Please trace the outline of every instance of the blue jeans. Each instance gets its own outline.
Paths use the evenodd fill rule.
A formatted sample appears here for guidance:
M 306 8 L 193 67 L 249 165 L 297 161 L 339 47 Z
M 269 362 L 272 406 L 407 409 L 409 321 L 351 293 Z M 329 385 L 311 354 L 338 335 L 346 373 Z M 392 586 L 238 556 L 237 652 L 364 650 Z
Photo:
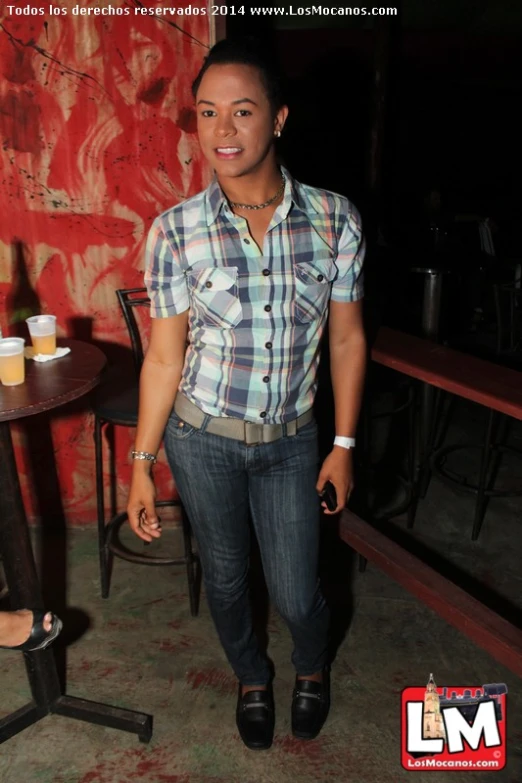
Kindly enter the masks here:
M 200 430 L 183 421 L 172 411 L 165 433 L 165 447 L 178 492 L 189 517 L 199 550 L 209 607 L 221 642 L 234 672 L 243 685 L 265 685 L 271 680 L 272 672 L 268 659 L 261 649 L 253 628 L 248 583 L 250 548 L 250 517 L 257 539 L 270 598 L 290 630 L 294 644 L 292 661 L 298 675 L 310 675 L 321 670 L 328 662 L 327 655 L 329 613 L 319 586 L 318 565 L 320 503 L 315 487 L 318 471 L 317 423 L 313 420 L 292 436 L 285 436 L 273 443 L 248 446 L 242 442 L 205 432 L 210 417 L 206 417 Z

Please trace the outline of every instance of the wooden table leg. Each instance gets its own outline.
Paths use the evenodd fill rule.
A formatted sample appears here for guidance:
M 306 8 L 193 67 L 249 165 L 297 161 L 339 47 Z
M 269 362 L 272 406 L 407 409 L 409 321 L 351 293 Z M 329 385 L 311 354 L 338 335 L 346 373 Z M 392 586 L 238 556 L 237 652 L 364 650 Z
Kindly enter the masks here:
M 138 734 L 141 741 L 148 742 L 152 735 L 152 716 L 62 695 L 52 647 L 46 650 L 24 653 L 25 662 L 33 701 L 0 721 L 0 744 L 50 713 L 56 713 Z M 13 610 L 24 608 L 44 608 L 33 555 L 17 471 L 9 423 L 4 421 L 0 426 L 1 481 L 0 502 L 0 551 Z

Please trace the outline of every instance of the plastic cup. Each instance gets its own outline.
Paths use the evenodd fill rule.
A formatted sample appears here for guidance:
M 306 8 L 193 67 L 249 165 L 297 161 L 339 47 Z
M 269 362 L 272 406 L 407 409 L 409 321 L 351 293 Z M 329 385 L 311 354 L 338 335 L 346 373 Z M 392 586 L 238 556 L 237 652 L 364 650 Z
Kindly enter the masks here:
M 8 386 L 13 386 L 23 384 L 25 380 L 25 371 L 24 350 L 25 340 L 22 338 L 4 338 L 0 340 L 0 380 L 3 385 Z
M 35 354 L 54 355 L 56 352 L 56 316 L 50 315 L 38 315 L 26 319 L 34 351 Z

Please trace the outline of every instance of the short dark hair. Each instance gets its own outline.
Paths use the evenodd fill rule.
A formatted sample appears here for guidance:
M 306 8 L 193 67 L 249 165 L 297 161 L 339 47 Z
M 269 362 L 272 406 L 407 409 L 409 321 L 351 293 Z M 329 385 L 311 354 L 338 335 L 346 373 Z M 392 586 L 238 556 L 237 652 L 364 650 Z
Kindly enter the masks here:
M 238 64 L 251 66 L 257 68 L 259 72 L 274 114 L 285 104 L 283 81 L 274 50 L 258 39 L 252 36 L 247 36 L 240 38 L 229 38 L 219 41 L 212 47 L 192 85 L 192 92 L 195 99 L 205 72 L 213 65 L 221 65 Z

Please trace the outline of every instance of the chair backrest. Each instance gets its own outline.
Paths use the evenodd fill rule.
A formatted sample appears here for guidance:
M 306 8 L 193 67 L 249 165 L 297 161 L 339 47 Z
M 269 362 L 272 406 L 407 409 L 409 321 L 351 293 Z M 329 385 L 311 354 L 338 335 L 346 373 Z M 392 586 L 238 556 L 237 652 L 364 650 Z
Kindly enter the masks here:
M 133 289 L 118 289 L 116 292 L 118 299 L 129 334 L 131 342 L 134 363 L 137 375 L 139 378 L 144 357 L 143 345 L 141 335 L 136 316 L 136 307 L 145 307 L 150 308 L 150 300 L 147 294 L 146 288 L 135 288 Z

